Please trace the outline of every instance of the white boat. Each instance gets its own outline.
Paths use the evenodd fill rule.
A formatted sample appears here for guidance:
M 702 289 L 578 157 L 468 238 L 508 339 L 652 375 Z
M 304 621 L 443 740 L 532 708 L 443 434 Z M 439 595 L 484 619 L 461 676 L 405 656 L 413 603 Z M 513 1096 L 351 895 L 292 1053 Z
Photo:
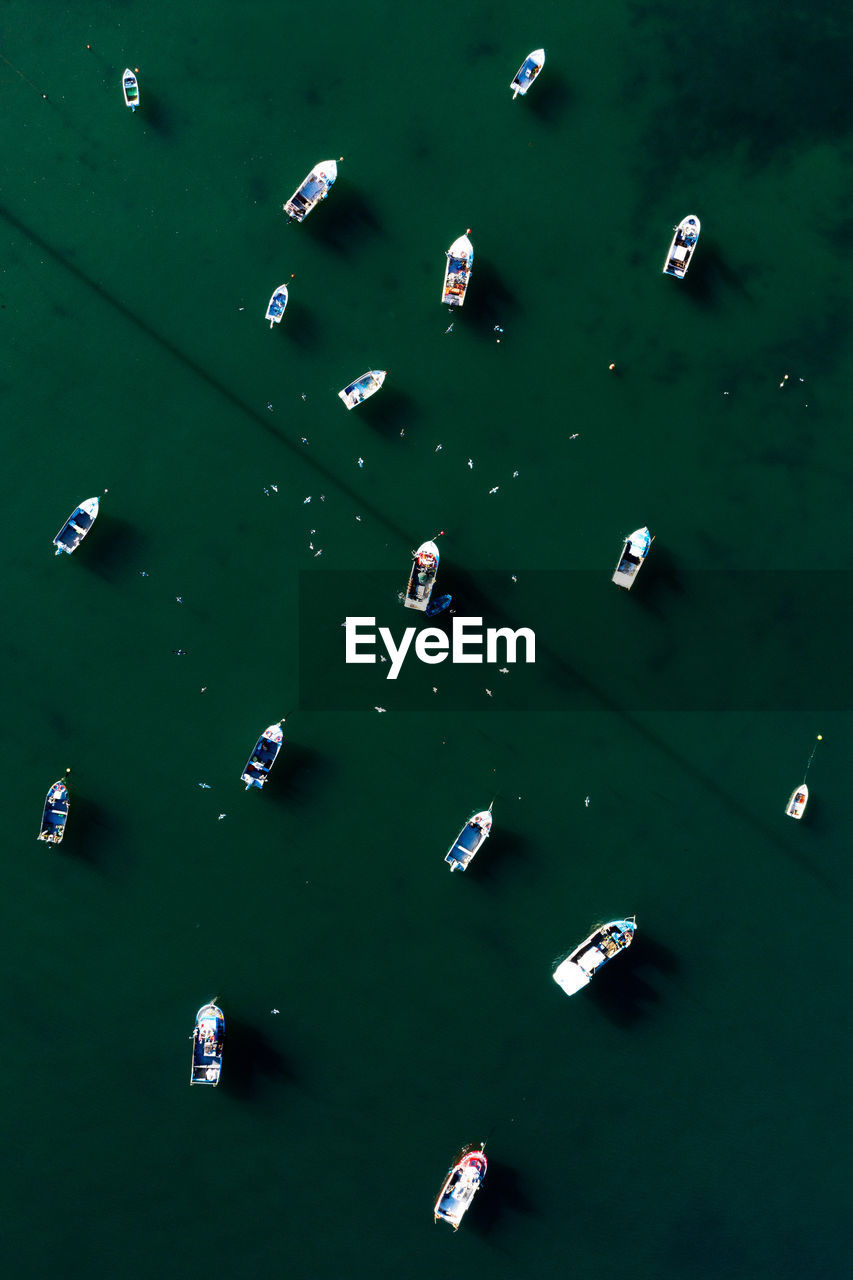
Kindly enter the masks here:
M 338 395 L 349 410 L 375 394 L 382 386 L 386 377 L 386 371 L 380 370 L 369 370 L 339 392 Z
M 519 95 L 525 95 L 529 88 L 540 72 L 545 62 L 545 50 L 540 48 L 528 55 L 511 82 L 510 87 L 513 91 L 513 100 Z
M 445 861 L 450 864 L 451 872 L 458 870 L 465 871 L 471 861 L 490 835 L 492 823 L 491 804 L 488 810 L 475 813 L 466 823 L 445 857 Z
M 252 787 L 263 788 L 270 770 L 274 764 L 283 742 L 283 720 L 267 727 L 257 742 L 249 759 L 241 775 L 241 779 L 246 785 L 247 790 Z
M 470 227 L 465 235 L 458 237 L 452 244 L 447 252 L 447 265 L 443 284 L 442 303 L 455 307 L 461 307 L 464 303 L 470 278 L 474 255 L 473 247 L 469 237 Z
M 482 1145 L 478 1148 L 467 1148 L 461 1153 L 448 1173 L 437 1198 L 434 1210 L 434 1221 L 447 1221 L 456 1231 L 482 1183 L 487 1170 L 487 1159 Z
M 416 550 L 404 601 L 404 606 L 423 612 L 427 610 L 437 574 L 440 557 L 438 547 L 434 541 L 426 541 Z
M 631 944 L 636 928 L 636 918 L 632 916 L 622 920 L 612 921 L 599 927 L 564 960 L 557 966 L 552 975 L 555 982 L 570 996 L 589 984 L 594 974 L 610 960 Z
M 213 1001 L 198 1010 L 196 1016 L 193 1037 L 193 1047 L 191 1077 L 191 1085 L 201 1084 L 217 1086 L 221 1075 L 225 1025 L 223 1013 Z
M 302 222 L 319 201 L 326 198 L 337 177 L 337 163 L 333 160 L 326 160 L 317 164 L 283 207 L 285 212 L 295 221 Z
M 805 782 L 797 788 L 792 793 L 786 808 L 786 814 L 796 819 L 801 819 L 805 811 L 809 795 L 808 788 Z
M 99 500 L 96 496 L 80 504 L 72 513 L 62 528 L 53 540 L 56 556 L 64 552 L 71 555 L 90 530 L 98 514 Z
M 122 85 L 125 104 L 134 112 L 140 101 L 140 97 L 137 77 L 130 68 L 126 68 L 123 73 L 122 81 Z
M 644 527 L 636 530 L 625 539 L 619 561 L 615 571 L 612 576 L 612 581 L 621 587 L 630 590 L 638 573 L 644 562 L 649 550 L 653 539 L 648 528 Z
M 678 278 L 685 278 L 700 232 L 700 220 L 695 216 L 691 215 L 684 218 L 674 229 L 674 234 L 663 270 L 664 274 L 669 274 Z
M 270 327 L 272 330 L 273 325 L 280 323 L 288 302 L 288 290 L 287 286 L 283 284 L 276 289 L 273 294 L 268 305 L 265 318 L 270 321 Z

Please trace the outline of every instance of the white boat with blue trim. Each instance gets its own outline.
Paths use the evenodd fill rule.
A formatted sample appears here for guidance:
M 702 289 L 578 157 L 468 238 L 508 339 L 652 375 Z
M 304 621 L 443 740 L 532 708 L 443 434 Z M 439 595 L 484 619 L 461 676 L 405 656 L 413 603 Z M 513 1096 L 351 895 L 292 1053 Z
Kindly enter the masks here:
M 638 573 L 644 563 L 653 539 L 647 526 L 634 531 L 625 539 L 620 557 L 612 577 L 613 582 L 627 590 L 631 589 Z
M 125 104 L 134 112 L 140 103 L 140 96 L 137 75 L 129 68 L 125 68 L 122 79 L 122 87 Z
M 284 205 L 284 210 L 290 218 L 297 222 L 302 222 L 316 205 L 322 200 L 326 199 L 337 177 L 337 163 L 333 160 L 327 160 L 318 163 Z
M 700 220 L 694 215 L 687 215 L 674 229 L 674 234 L 662 273 L 682 279 L 687 273 L 700 232 L 701 228 Z
M 545 60 L 545 51 L 541 48 L 530 53 L 521 66 L 511 82 L 510 87 L 513 91 L 513 100 L 518 96 L 524 96 L 544 66 Z
M 224 1016 L 220 1008 L 212 1001 L 197 1011 L 194 1028 L 191 1079 L 191 1085 L 199 1084 L 217 1086 L 221 1076 L 224 1043 L 225 1023 Z
M 491 803 L 487 810 L 477 812 L 468 820 L 445 856 L 445 861 L 450 864 L 451 872 L 466 870 L 471 861 L 490 835 L 492 824 Z
M 595 973 L 608 962 L 631 944 L 636 928 L 636 917 L 632 916 L 625 919 L 611 921 L 599 927 L 564 960 L 557 966 L 552 975 L 555 982 L 570 996 L 588 985 Z
M 434 1221 L 446 1221 L 456 1231 L 485 1178 L 488 1163 L 482 1142 L 479 1147 L 474 1146 L 463 1149 L 448 1173 L 437 1198 L 434 1209 Z
M 379 370 L 369 370 L 339 392 L 338 395 L 349 410 L 375 394 L 383 385 L 387 371 Z
M 263 787 L 281 748 L 283 741 L 283 720 L 267 727 L 257 742 L 241 776 L 241 780 L 246 784 L 246 789 Z
M 440 555 L 435 541 L 429 540 L 419 546 L 415 554 L 403 606 L 423 612 L 427 610 L 435 583 L 438 570 Z
M 37 838 L 41 841 L 53 844 L 59 844 L 63 839 L 69 811 L 69 797 L 66 782 L 62 779 L 54 783 L 49 790 L 46 797 L 40 831 Z
M 98 514 L 99 506 L 99 500 L 96 496 L 80 504 L 72 513 L 62 528 L 53 540 L 56 555 L 63 553 L 71 554 L 89 532 Z
M 458 237 L 452 244 L 446 254 L 447 262 L 442 294 L 442 303 L 452 307 L 461 307 L 464 303 L 472 269 L 474 254 L 473 245 L 469 238 L 471 229 L 468 228 L 465 235 Z
M 271 297 L 267 308 L 265 317 L 270 323 L 271 330 L 273 325 L 280 323 L 288 303 L 288 287 L 284 284 L 276 289 Z

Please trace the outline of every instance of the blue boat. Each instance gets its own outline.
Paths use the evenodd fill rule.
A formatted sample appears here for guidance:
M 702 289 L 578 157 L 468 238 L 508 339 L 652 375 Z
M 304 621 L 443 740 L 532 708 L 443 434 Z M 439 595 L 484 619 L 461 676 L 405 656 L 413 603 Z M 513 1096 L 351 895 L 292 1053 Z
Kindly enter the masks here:
M 67 788 L 63 780 L 59 780 L 52 785 L 47 794 L 44 807 L 40 831 L 37 838 L 42 841 L 54 844 L 60 844 L 63 838 L 69 810 L 69 798 Z
M 492 823 L 491 804 L 488 810 L 475 813 L 466 823 L 445 857 L 445 861 L 450 864 L 451 871 L 460 870 L 464 871 L 490 834 Z
M 280 323 L 288 302 L 288 290 L 287 286 L 283 284 L 276 289 L 273 294 L 268 305 L 265 318 L 270 321 L 270 329 L 275 324 Z
M 319 201 L 326 198 L 337 177 L 337 164 L 333 159 L 318 163 L 286 203 L 283 207 L 290 218 L 301 223 Z
M 80 504 L 74 511 L 54 539 L 53 543 L 56 549 L 55 554 L 59 555 L 63 552 L 71 554 L 90 530 L 98 514 L 99 500 L 96 496 Z
M 225 1026 L 224 1015 L 217 1005 L 212 1001 L 197 1011 L 193 1036 L 193 1047 L 191 1077 L 191 1085 L 200 1084 L 216 1086 L 220 1080 L 222 1065 Z
M 513 91 L 513 100 L 519 95 L 524 96 L 544 66 L 545 60 L 545 49 L 539 48 L 528 55 L 511 82 L 510 87 Z
M 285 722 L 281 721 L 268 727 L 258 740 L 241 776 L 241 780 L 245 782 L 247 791 L 250 787 L 263 788 L 270 770 L 276 759 L 283 741 L 283 730 L 280 726 Z

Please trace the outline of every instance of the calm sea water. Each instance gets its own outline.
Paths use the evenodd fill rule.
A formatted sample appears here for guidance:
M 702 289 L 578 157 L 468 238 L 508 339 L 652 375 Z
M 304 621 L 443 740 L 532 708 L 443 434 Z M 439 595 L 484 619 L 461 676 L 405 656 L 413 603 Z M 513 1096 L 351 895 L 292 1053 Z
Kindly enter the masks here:
M 4 7 L 2 252 L 5 583 L 4 669 L 5 1267 L 9 1276 L 183 1276 L 196 1267 L 226 1276 L 546 1278 L 629 1271 L 637 1280 L 814 1277 L 845 1272 L 848 1081 L 849 701 L 831 695 L 849 660 L 842 627 L 819 628 L 778 575 L 816 573 L 844 598 L 851 461 L 845 417 L 850 381 L 848 17 L 836 7 L 613 5 L 241 6 L 10 3 Z M 513 674 L 476 673 L 463 711 L 438 674 L 430 711 L 300 707 L 299 650 L 332 640 L 300 633 L 299 576 L 321 595 L 342 571 L 408 574 L 410 548 L 438 531 L 459 610 L 486 570 L 495 611 L 523 626 L 528 575 L 583 569 L 584 591 L 553 593 L 547 654 L 529 707 L 511 693 Z M 599 920 L 636 912 L 634 949 L 571 1002 L 550 982 L 551 969 Z M 489 1179 L 458 1236 L 432 1225 L 433 1196 L 460 1146 L 488 1136 Z M 214 996 L 228 1019 L 221 1089 L 188 1089 L 193 1013 Z M 316 160 L 344 156 L 334 192 L 303 226 L 287 226 L 280 206 Z M 469 226 L 477 253 L 468 304 L 453 318 L 438 306 L 446 246 Z M 469 812 L 494 800 L 495 834 L 466 876 L 450 876 L 441 857 Z M 244 793 L 238 775 L 260 729 L 288 712 L 287 745 L 264 793 Z M 620 637 L 581 708 L 565 708 L 564 673 L 593 634 Z M 653 558 L 630 597 L 607 583 L 625 533 L 647 522 L 656 535 Z M 46 788 L 70 765 L 73 813 L 61 852 L 34 842 Z M 73 558 L 53 559 L 50 540 L 76 502 L 107 490 L 96 529 Z M 690 211 L 702 217 L 702 240 L 684 285 L 660 275 L 672 224 Z M 702 635 L 702 571 L 750 571 L 755 596 L 715 601 Z M 686 619 L 697 673 L 683 706 L 643 698 L 679 666 Z M 347 415 L 334 392 L 371 366 L 390 370 L 380 397 Z M 527 101 L 512 102 L 507 84 L 528 50 L 541 44 L 549 60 Z M 820 731 L 807 819 L 795 825 L 782 812 Z M 780 699 L 759 709 L 744 693 L 743 665 L 761 663 Z M 702 698 L 702 653 L 716 676 L 729 664 L 735 701 Z M 272 334 L 262 318 L 271 290 L 292 275 L 290 307 Z M 121 104 L 123 66 L 139 67 L 141 110 Z

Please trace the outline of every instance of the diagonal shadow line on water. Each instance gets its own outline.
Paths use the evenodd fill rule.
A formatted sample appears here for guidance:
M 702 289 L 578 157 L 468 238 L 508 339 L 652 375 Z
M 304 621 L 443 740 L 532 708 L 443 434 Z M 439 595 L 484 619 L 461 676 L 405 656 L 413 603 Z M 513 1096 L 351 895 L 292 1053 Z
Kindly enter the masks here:
M 403 542 L 415 545 L 408 533 L 324 465 L 300 450 L 229 388 L 144 320 L 126 309 L 116 297 L 4 206 L 0 204 L 0 217 L 20 235 L 29 240 L 61 267 L 132 324 L 249 419 L 285 446 L 308 466 L 356 502 L 359 507 Z M 617 715 L 626 725 L 702 787 L 724 801 L 729 813 L 736 813 L 744 824 L 757 830 L 763 839 L 773 844 L 831 891 L 837 893 L 838 889 L 818 867 L 774 833 L 741 803 L 736 794 L 724 790 L 716 781 L 674 750 L 672 746 L 574 668 L 563 655 L 545 646 L 540 646 L 554 668 L 595 699 L 600 710 Z M 515 621 L 505 610 L 490 600 L 490 612 L 508 625 Z

